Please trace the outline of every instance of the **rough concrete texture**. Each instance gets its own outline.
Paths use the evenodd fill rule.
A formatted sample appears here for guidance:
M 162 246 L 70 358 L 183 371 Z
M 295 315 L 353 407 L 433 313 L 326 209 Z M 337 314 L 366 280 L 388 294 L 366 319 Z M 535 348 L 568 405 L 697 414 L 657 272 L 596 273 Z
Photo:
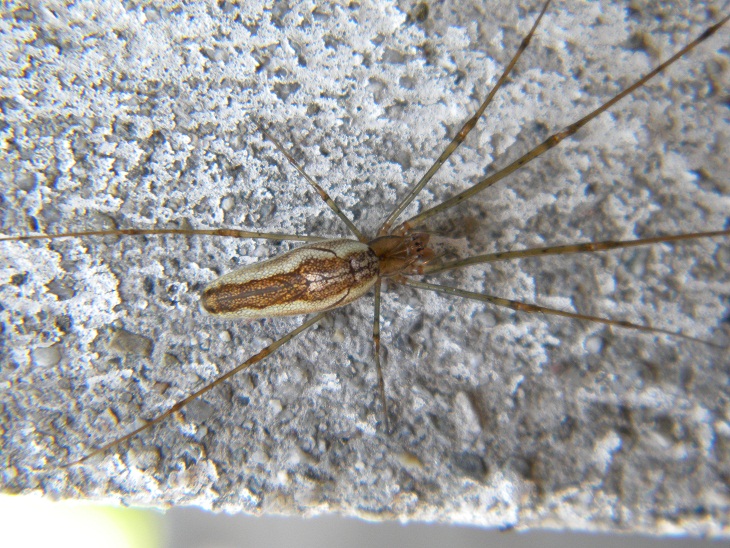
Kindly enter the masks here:
M 213 319 L 200 310 L 197 295 L 204 284 L 234 267 L 274 255 L 291 243 L 166 236 L 93 238 L 2 244 L 2 486 L 5 491 L 150 505 L 199 505 L 216 510 L 310 515 L 329 511 L 375 519 L 442 521 L 517 528 L 541 527 L 722 535 L 730 533 L 730 364 L 725 350 L 680 339 L 490 307 L 389 285 L 382 311 L 384 369 L 393 433 L 384 433 L 373 364 L 371 295 L 336 312 L 262 363 L 221 386 L 160 426 L 82 466 L 61 466 L 149 419 L 302 322 L 301 318 L 236 323 Z M 344 237 L 347 230 L 250 122 L 260 118 L 322 184 L 370 236 L 410 183 L 422 175 L 494 81 L 536 16 L 540 2 L 448 2 L 431 7 L 424 22 L 409 14 L 410 2 L 276 5 L 219 1 L 192 5 L 77 2 L 5 7 L 2 16 L 2 231 L 7 234 L 116 227 L 235 227 Z M 725 29 L 663 75 L 555 149 L 469 203 L 428 222 L 443 249 L 456 254 L 724 228 L 730 208 L 729 29 Z M 509 85 L 501 91 L 485 118 L 409 211 L 432 205 L 507 162 L 606 99 L 713 23 L 728 6 L 710 2 L 557 2 L 551 8 Z M 560 308 L 644 322 L 728 345 L 729 242 L 723 238 L 589 255 L 515 261 L 440 276 L 443 283 Z

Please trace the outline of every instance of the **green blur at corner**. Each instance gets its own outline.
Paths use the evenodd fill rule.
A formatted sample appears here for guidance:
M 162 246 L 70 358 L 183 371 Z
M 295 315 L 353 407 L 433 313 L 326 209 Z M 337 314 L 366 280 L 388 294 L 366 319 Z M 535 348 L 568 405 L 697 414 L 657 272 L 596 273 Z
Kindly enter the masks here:
M 20 496 L 0 495 L 0 518 L 5 546 L 72 546 L 76 548 L 97 547 L 120 548 L 156 548 L 164 546 L 163 517 L 161 513 L 150 510 L 117 507 L 74 501 L 52 501 L 36 496 Z

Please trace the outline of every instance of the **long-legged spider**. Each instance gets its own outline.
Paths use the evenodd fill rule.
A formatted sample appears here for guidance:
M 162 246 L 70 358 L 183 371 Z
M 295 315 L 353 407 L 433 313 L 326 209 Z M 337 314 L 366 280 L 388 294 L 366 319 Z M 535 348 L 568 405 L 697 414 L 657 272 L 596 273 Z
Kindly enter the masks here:
M 69 435 L 76 421 L 73 413 L 90 414 L 103 431 L 116 430 L 149 406 L 161 410 L 187 390 L 175 387 L 177 374 L 212 379 L 218 366 L 239 362 L 269 337 L 265 328 L 269 322 L 258 322 L 244 332 L 196 313 L 195 297 L 189 295 L 213 277 L 210 267 L 228 271 L 232 263 L 256 256 L 260 247 L 245 242 L 212 243 L 199 237 L 180 242 L 169 236 L 162 240 L 176 249 L 149 251 L 133 239 L 62 241 L 24 247 L 9 279 L 12 292 L 20 289 L 6 309 L 20 346 L 8 348 L 10 362 L 19 366 L 9 375 L 13 394 L 7 408 L 16 432 L 19 425 L 30 424 L 35 446 L 53 447 L 60 460 L 84 455 L 89 448 L 81 434 Z M 418 454 L 416 438 L 440 438 L 457 418 L 437 418 L 455 408 L 454 417 L 466 417 L 464 447 L 448 451 L 457 455 L 478 455 L 483 463 L 490 460 L 477 449 L 488 443 L 488 423 L 503 424 L 501 415 L 485 407 L 486 393 L 501 389 L 507 398 L 522 403 L 531 389 L 523 387 L 538 378 L 563 390 L 576 389 L 588 378 L 599 386 L 613 382 L 603 376 L 619 375 L 614 385 L 624 388 L 637 381 L 664 384 L 665 373 L 657 368 L 660 362 L 680 384 L 696 382 L 686 378 L 689 354 L 709 367 L 719 352 L 709 349 L 696 350 L 693 343 L 632 333 L 618 334 L 592 324 L 577 329 L 568 321 L 547 321 L 509 312 L 487 312 L 482 305 L 465 304 L 457 316 L 471 319 L 468 329 L 449 319 L 451 302 L 428 296 L 420 306 L 407 291 L 384 303 L 384 319 L 388 327 L 401 320 L 406 328 L 390 341 L 386 380 L 407 348 L 416 362 L 431 364 L 426 371 L 411 371 L 411 382 L 388 381 L 395 438 L 403 454 L 417 454 L 422 464 L 427 456 Z M 273 214 L 283 196 L 288 197 L 284 232 L 301 232 L 300 226 L 317 233 L 337 233 L 324 207 L 312 218 L 311 207 L 318 201 L 293 176 L 269 144 L 249 128 L 243 116 L 235 119 L 237 126 L 224 118 L 241 107 L 211 92 L 209 98 L 220 110 L 209 116 L 175 103 L 163 104 L 162 112 L 139 114 L 145 108 L 145 100 L 114 118 L 112 134 L 74 125 L 60 127 L 53 187 L 66 189 L 76 200 L 44 206 L 47 216 L 39 228 L 47 230 L 55 214 L 59 226 L 67 227 L 69 212 L 97 208 L 89 224 L 103 227 L 110 219 L 102 212 L 122 209 L 136 228 L 153 216 L 157 227 L 173 217 L 184 227 L 227 225 L 228 218 L 246 221 L 232 224 L 247 226 Z M 694 156 L 659 158 L 649 126 L 635 127 L 646 109 L 662 108 L 674 115 L 681 105 L 670 99 L 666 106 L 633 98 L 586 128 L 588 134 L 571 141 L 559 160 L 540 159 L 540 168 L 526 169 L 508 189 L 498 190 L 491 201 L 483 198 L 452 214 L 450 223 L 430 228 L 451 237 L 451 247 L 463 251 L 532 247 L 541 243 L 545 232 L 559 239 L 554 244 L 586 240 L 627 239 L 625 235 L 689 233 L 723 217 L 717 204 L 704 203 L 726 184 L 716 160 L 684 166 Z M 439 124 L 426 125 L 442 114 L 452 135 L 459 126 L 467 106 L 452 112 L 457 99 L 473 110 L 476 100 L 468 100 L 487 80 L 494 82 L 494 66 L 488 79 L 474 68 L 486 62 L 483 53 L 460 52 L 441 57 L 437 39 L 421 43 L 420 49 L 394 49 L 385 32 L 372 41 L 380 61 L 402 66 L 398 90 L 381 81 L 380 73 L 366 70 L 373 60 L 363 53 L 356 82 L 367 85 L 372 104 L 397 121 L 396 129 L 382 131 L 383 120 L 358 104 L 346 105 L 333 113 L 338 93 L 323 88 L 316 101 L 299 100 L 292 110 L 304 119 L 284 141 L 292 141 L 307 153 L 317 147 L 321 159 L 315 160 L 308 153 L 306 169 L 315 176 L 341 164 L 341 173 L 330 174 L 337 181 L 353 181 L 353 171 L 366 174 L 348 187 L 356 194 L 335 196 L 345 211 L 355 211 L 356 221 L 375 229 L 382 210 L 372 205 L 395 202 L 405 185 L 428 162 L 421 159 L 433 140 L 443 141 L 447 130 Z M 370 396 L 357 410 L 345 404 L 339 417 L 322 414 L 351 392 L 369 394 L 374 379 L 366 340 L 353 341 L 350 331 L 362 331 L 365 308 L 330 317 L 330 343 L 322 346 L 321 336 L 303 343 L 247 377 L 251 383 L 249 391 L 222 388 L 214 398 L 223 398 L 231 413 L 244 413 L 238 426 L 212 425 L 211 431 L 238 430 L 233 436 L 268 429 L 273 422 L 280 433 L 297 432 L 286 448 L 210 443 L 204 422 L 218 406 L 198 400 L 185 418 L 197 426 L 184 426 L 193 448 L 184 449 L 178 459 L 184 469 L 205 455 L 214 461 L 239 459 L 253 466 L 281 451 L 300 450 L 299 462 L 325 454 L 336 439 L 375 435 L 380 403 Z M 575 268 L 584 268 L 583 260 L 569 259 L 550 274 L 547 266 L 530 275 L 519 266 L 490 270 L 490 279 L 477 270 L 455 273 L 455 280 L 482 291 L 487 284 L 518 283 L 511 297 L 546 295 L 546 306 L 570 305 L 566 286 L 583 290 L 573 299 L 577 309 L 590 314 L 626 317 L 627 309 L 636 323 L 669 319 L 667 327 L 690 335 L 709 338 L 709 330 L 696 324 L 712 314 L 714 326 L 724 311 L 717 294 L 687 302 L 678 289 L 693 268 L 679 245 L 616 255 L 593 255 L 584 261 L 605 264 L 573 279 L 568 274 Z M 536 98 L 526 112 L 501 117 L 503 132 L 492 137 L 495 122 L 486 119 L 471 138 L 477 143 L 461 149 L 428 189 L 429 194 L 419 196 L 418 208 L 425 209 L 482 177 L 490 158 L 504 152 L 511 159 L 521 155 L 554 131 L 583 116 L 639 75 L 624 72 L 620 82 L 600 82 L 605 73 L 596 74 L 578 65 L 560 66 L 565 60 L 545 38 L 538 52 L 545 61 L 533 89 L 528 77 L 536 70 L 527 52 L 510 86 Z M 270 87 L 284 102 L 302 92 L 302 85 L 286 71 L 297 72 L 281 59 L 298 59 L 298 67 L 308 68 L 308 52 L 293 36 L 280 50 L 260 46 L 258 74 L 270 74 Z M 32 386 L 52 381 L 90 406 L 81 409 L 69 409 L 60 394 L 52 394 L 42 424 L 13 415 L 13 404 L 34 399 Z M 665 43 L 674 31 L 686 38 L 688 26 L 654 36 L 653 32 L 626 34 L 622 41 L 610 43 L 619 64 L 620 51 L 661 49 L 663 59 L 670 48 Z M 86 146 L 104 142 L 106 134 L 138 137 L 151 145 L 145 162 L 133 161 L 135 151 L 112 155 L 121 145 L 75 150 L 74 133 L 84 131 Z M 636 140 L 646 156 L 645 172 L 622 166 L 627 149 L 618 152 L 599 148 L 617 134 Z M 232 182 L 286 171 L 289 181 L 243 191 L 245 195 L 233 196 Z M 450 74 L 454 102 L 428 104 L 434 73 Z M 457 28 L 443 34 L 453 45 L 499 27 L 486 15 L 480 26 Z M 62 264 L 73 272 L 92 272 L 96 276 L 85 288 L 47 271 L 46 263 Z M 575 110 L 558 116 L 540 100 L 557 90 L 575 101 Z M 318 125 L 329 130 L 338 123 L 361 133 L 355 146 L 346 146 L 347 135 L 317 140 Z M 154 448 L 136 448 L 128 463 L 148 467 L 167 455 Z M 670 282 L 660 314 L 654 301 L 641 309 L 655 278 Z M 240 129 L 226 145 L 207 141 L 204 130 L 216 120 L 231 134 Z M 37 192 L 36 201 L 44 199 L 34 175 L 21 175 L 16 182 L 17 194 Z M 272 132 L 285 129 L 272 107 L 243 109 L 272 124 Z M 630 272 L 638 272 L 646 287 L 638 291 L 618 284 L 605 288 Z M 715 243 L 699 244 L 709 257 L 693 267 L 702 271 L 721 259 Z M 384 159 L 377 167 L 357 155 L 376 140 Z M 579 50 L 559 26 L 563 13 L 559 11 L 547 17 L 557 25 L 561 49 Z M 29 469 L 39 469 L 48 461 L 44 452 L 21 455 Z M 670 180 L 664 189 L 638 191 L 636 181 L 646 184 L 660 175 Z M 219 57 L 227 54 L 204 46 L 197 51 L 215 68 Z M 311 13 L 312 21 L 337 19 L 339 8 Z M 104 166 L 104 158 L 130 162 L 129 172 Z M 431 347 L 423 323 L 432 321 L 440 339 Z M 709 83 L 726 77 L 721 66 L 709 65 Z M 363 93 L 345 80 L 335 80 L 345 95 Z M 590 83 L 603 93 L 599 100 L 578 92 Z M 478 473 L 472 456 L 461 460 L 456 468 Z M 727 127 L 718 121 L 716 140 L 711 144 L 720 149 Z M 411 412 L 420 418 L 413 425 L 398 425 L 397 419 Z M 538 189 L 528 181 L 538 174 L 553 181 Z M 341 44 L 333 30 L 321 40 L 335 49 Z M 145 81 L 150 96 L 164 92 L 159 82 Z M 454 389 L 448 394 L 435 376 L 439 369 Z M 423 132 L 437 134 L 414 145 L 410 135 Z M 45 295 L 26 297 L 24 287 L 45 288 Z M 601 188 L 607 168 L 614 168 L 610 189 Z M 130 316 L 143 318 L 146 308 L 155 308 L 150 318 L 131 325 Z M 609 301 L 603 310 L 580 294 Z M 558 411 L 552 410 L 545 427 L 561 422 Z M 558 67 L 575 75 L 575 80 L 551 74 Z M 87 350 L 70 360 L 66 345 Z M 83 365 L 101 366 L 101 372 L 89 377 Z M 123 196 L 116 195 L 124 183 L 138 181 L 137 188 L 125 189 Z M 683 204 L 688 183 L 700 188 Z M 428 74 L 420 80 L 411 74 L 414 64 Z M 93 201 L 99 185 L 107 194 L 101 203 Z M 596 49 L 591 55 L 603 55 L 596 65 L 615 58 Z M 601 226 L 607 212 L 615 216 L 612 227 Z M 539 116 L 521 131 L 521 117 Z M 120 312 L 117 292 L 113 291 L 119 278 L 123 302 Z M 600 23 L 586 41 L 603 37 Z M 326 400 L 314 409 L 307 403 L 315 397 Z M 642 58 L 637 64 L 649 66 L 648 54 L 634 53 Z M 269 203 L 269 210 L 248 207 L 251 203 Z M 571 202 L 572 215 L 561 211 L 561 203 Z M 699 53 L 684 60 L 694 69 Z M 627 9 L 604 6 L 609 15 Z M 295 326 L 296 320 L 277 320 L 283 326 Z M 475 388 L 494 381 L 482 395 Z M 486 216 L 497 222 L 482 230 Z M 330 354 L 340 356 L 326 363 L 320 358 Z M 178 190 L 166 187 L 172 181 L 181 181 Z M 119 265 L 118 275 L 109 273 L 110 265 Z M 415 23 L 405 32 L 422 33 Z M 94 173 L 117 173 L 97 180 Z M 9 215 L 11 227 L 17 230 L 18 220 Z M 171 323 L 159 326 L 159 318 L 167 316 Z M 155 435 L 180 438 L 166 430 Z M 343 371 L 338 365 L 345 359 L 350 365 Z M 529 233 L 524 245 L 516 236 Z M 110 404 L 113 392 L 123 399 Z M 143 295 L 135 304 L 126 297 Z M 172 366 L 159 373 L 155 365 Z M 683 219 L 673 218 L 672 205 Z M 204 179 L 205 193 L 196 187 Z M 507 368 L 514 372 L 497 379 Z M 676 168 L 684 175 L 681 178 L 671 171 Z

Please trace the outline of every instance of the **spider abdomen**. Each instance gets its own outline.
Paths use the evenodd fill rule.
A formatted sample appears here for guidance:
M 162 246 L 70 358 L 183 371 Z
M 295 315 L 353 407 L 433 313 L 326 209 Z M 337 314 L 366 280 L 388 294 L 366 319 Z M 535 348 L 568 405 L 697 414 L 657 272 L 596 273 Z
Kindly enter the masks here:
M 213 315 L 231 319 L 256 319 L 275 316 L 297 315 L 323 311 L 346 305 L 363 295 L 373 286 L 379 275 L 379 259 L 368 245 L 354 240 L 340 239 L 317 242 L 301 246 L 271 259 L 243 267 L 224 275 L 211 283 L 203 290 L 201 298 L 203 308 Z

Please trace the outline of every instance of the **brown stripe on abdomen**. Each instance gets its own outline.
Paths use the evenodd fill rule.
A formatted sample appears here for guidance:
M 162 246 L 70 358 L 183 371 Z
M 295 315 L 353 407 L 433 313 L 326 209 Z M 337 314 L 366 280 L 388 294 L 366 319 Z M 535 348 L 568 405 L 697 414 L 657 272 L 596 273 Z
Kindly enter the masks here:
M 303 246 L 273 259 L 242 268 L 224 276 L 209 285 L 202 293 L 202 305 L 209 313 L 223 317 L 252 319 L 264 317 L 303 314 L 325 310 L 346 304 L 362 295 L 373 285 L 378 275 L 378 259 L 366 244 L 349 240 L 332 240 Z

